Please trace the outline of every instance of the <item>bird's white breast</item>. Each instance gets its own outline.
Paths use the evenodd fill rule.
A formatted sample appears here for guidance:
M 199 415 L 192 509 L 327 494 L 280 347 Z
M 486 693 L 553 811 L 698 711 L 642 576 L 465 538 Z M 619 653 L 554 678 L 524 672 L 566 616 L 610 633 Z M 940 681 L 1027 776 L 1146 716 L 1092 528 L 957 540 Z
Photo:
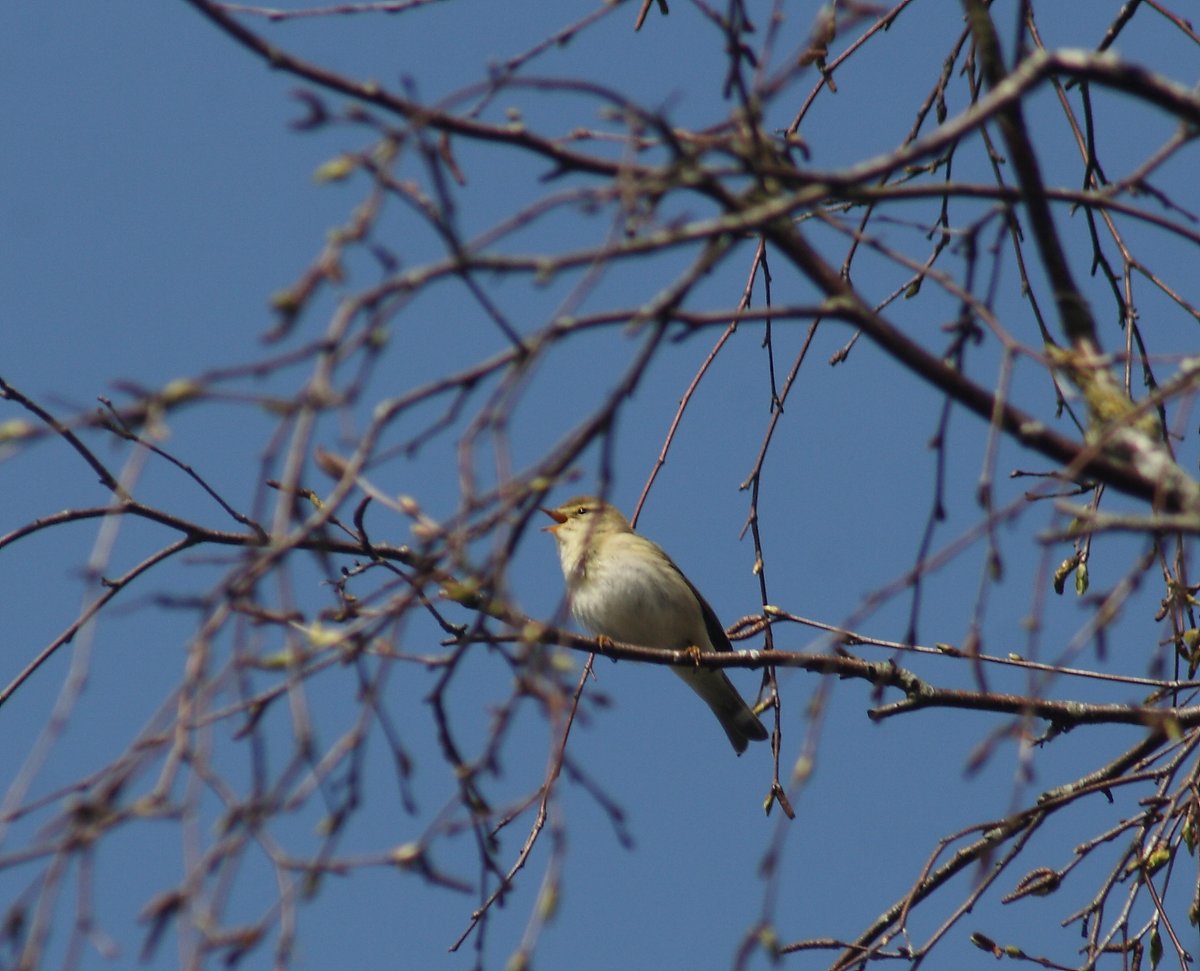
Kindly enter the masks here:
M 650 542 L 630 533 L 606 537 L 603 556 L 590 556 L 578 571 L 572 584 L 572 611 L 580 623 L 594 633 L 641 646 L 675 649 L 696 645 L 702 649 L 710 649 L 699 604 L 686 582 L 662 552 Z

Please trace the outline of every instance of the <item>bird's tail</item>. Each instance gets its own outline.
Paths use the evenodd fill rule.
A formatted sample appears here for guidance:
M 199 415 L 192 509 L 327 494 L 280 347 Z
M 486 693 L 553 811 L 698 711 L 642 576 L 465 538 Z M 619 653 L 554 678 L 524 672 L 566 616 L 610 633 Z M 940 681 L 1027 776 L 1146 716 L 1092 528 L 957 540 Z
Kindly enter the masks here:
M 672 668 L 707 704 L 719 721 L 735 751 L 740 755 L 745 751 L 750 741 L 760 741 L 768 738 L 767 730 L 742 697 L 723 671 L 714 669 L 676 667 Z

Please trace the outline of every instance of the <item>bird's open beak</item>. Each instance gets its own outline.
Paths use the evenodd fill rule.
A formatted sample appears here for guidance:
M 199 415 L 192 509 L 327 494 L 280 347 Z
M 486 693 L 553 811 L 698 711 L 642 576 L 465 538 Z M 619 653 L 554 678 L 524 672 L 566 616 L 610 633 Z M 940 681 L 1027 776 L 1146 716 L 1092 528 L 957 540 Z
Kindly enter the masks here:
M 543 507 L 538 508 L 556 522 L 552 525 L 543 527 L 542 531 L 547 531 L 553 533 L 564 523 L 566 522 L 568 517 L 564 514 L 556 510 L 547 509 Z

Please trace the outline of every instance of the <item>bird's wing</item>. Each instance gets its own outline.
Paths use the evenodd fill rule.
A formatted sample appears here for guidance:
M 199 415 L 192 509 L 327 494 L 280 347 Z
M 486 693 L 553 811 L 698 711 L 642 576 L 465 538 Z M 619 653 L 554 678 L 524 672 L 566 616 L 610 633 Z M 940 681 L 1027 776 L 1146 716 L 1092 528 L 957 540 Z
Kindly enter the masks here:
M 714 650 L 732 652 L 734 649 L 728 638 L 722 625 L 714 610 L 687 577 L 668 556 L 668 562 L 682 578 L 695 597 L 700 606 L 707 634 Z

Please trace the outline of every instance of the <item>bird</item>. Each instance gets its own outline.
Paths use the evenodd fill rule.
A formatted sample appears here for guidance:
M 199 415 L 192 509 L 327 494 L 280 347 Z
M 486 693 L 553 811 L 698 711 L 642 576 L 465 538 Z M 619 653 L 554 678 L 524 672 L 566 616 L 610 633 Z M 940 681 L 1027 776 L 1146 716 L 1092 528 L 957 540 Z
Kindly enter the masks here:
M 540 508 L 555 522 L 543 529 L 554 535 L 573 617 L 596 636 L 642 647 L 676 650 L 734 651 L 714 610 L 660 546 L 635 532 L 624 515 L 614 506 L 593 496 L 577 496 L 555 508 Z M 678 665 L 671 667 L 713 711 L 738 756 L 745 751 L 750 741 L 765 740 L 769 734 L 722 669 Z

